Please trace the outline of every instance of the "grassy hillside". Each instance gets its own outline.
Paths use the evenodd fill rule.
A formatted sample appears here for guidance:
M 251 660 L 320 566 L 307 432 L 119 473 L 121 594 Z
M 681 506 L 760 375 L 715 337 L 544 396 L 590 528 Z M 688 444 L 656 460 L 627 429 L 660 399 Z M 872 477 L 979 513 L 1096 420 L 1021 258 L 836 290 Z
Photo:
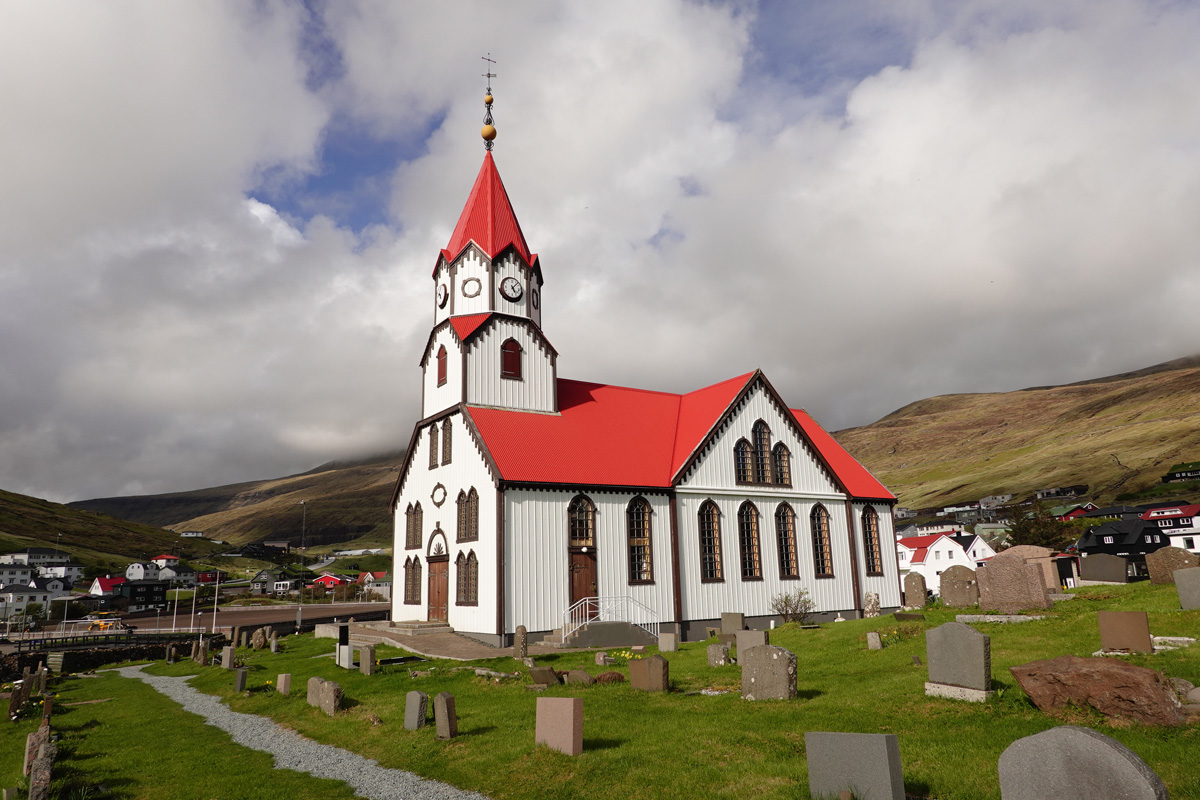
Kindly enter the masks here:
M 0 490 L 0 552 L 10 552 L 32 547 L 59 547 L 95 571 L 122 571 L 130 561 L 157 556 L 162 553 L 175 553 L 190 559 L 205 555 L 218 548 L 210 543 L 181 539 L 176 533 L 159 528 Z
M 1156 485 L 1172 464 L 1200 458 L 1200 357 L 1192 357 L 1132 373 L 1066 386 L 1036 388 L 1006 393 L 946 395 L 915 402 L 870 425 L 838 432 L 835 438 L 899 496 L 901 505 L 919 508 L 942 505 L 999 493 L 1030 494 L 1038 488 L 1089 483 L 1089 497 L 1100 502 Z
M 392 453 L 359 461 L 332 462 L 302 474 L 281 478 L 170 494 L 95 499 L 69 504 L 74 508 L 95 510 L 132 520 L 165 526 L 177 531 L 198 530 L 210 537 L 234 543 L 285 539 L 300 544 L 303 525 L 308 546 L 355 540 L 365 546 L 390 544 L 392 531 L 388 506 L 403 453 Z

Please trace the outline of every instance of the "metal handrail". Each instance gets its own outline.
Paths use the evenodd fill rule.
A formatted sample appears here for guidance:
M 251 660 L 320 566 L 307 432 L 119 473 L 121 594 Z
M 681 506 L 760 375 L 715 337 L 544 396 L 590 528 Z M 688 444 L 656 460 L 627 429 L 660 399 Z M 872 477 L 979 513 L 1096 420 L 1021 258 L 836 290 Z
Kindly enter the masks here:
M 657 612 L 630 596 L 597 596 L 582 598 L 563 613 L 562 641 L 590 622 L 602 622 L 617 621 L 626 622 L 641 628 L 657 638 L 659 631 L 659 624 Z
M 70 648 L 100 647 L 137 644 L 155 644 L 187 641 L 196 637 L 196 633 L 181 632 L 171 633 L 145 633 L 113 632 L 109 633 L 77 634 L 19 640 L 15 642 L 17 653 Z

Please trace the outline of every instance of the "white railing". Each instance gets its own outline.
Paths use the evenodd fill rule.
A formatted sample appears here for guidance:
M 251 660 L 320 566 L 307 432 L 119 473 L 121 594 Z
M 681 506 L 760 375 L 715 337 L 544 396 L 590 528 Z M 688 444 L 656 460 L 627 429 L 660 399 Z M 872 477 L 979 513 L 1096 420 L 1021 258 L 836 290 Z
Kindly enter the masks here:
M 573 633 L 590 622 L 610 622 L 614 621 L 627 622 L 643 629 L 657 638 L 659 631 L 659 621 L 655 611 L 629 596 L 600 596 L 584 598 L 578 601 L 565 611 L 563 617 L 562 637 L 563 643 Z

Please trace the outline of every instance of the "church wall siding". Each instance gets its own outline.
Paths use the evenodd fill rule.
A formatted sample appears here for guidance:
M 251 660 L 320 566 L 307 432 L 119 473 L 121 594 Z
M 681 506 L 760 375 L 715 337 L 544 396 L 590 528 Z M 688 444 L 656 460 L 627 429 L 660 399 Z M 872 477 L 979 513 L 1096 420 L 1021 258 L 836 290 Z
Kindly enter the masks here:
M 759 486 L 747 487 L 747 491 L 784 495 L 791 493 L 815 494 L 832 497 L 844 497 L 824 469 L 794 431 L 794 423 L 788 424 L 761 385 L 752 390 L 741 406 L 735 410 L 732 420 L 719 431 L 713 442 L 682 482 L 680 486 L 696 490 L 719 489 L 737 486 L 734 447 L 738 440 L 743 438 L 752 441 L 752 429 L 755 422 L 761 418 L 770 428 L 772 445 L 782 441 L 791 453 L 792 487 Z
M 494 309 L 499 312 L 532 318 L 531 297 L 531 290 L 536 284 L 536 279 L 531 271 L 522 266 L 520 260 L 511 252 L 495 264 L 494 271 L 493 295 Z M 522 296 L 515 302 L 511 301 L 503 296 L 500 291 L 500 285 L 506 277 L 514 277 L 518 279 L 524 288 Z
M 448 623 L 458 631 L 495 634 L 496 620 L 495 608 L 497 592 L 496 489 L 486 463 L 464 424 L 461 414 L 451 414 L 451 463 L 441 465 L 442 420 L 435 423 L 439 430 L 439 466 L 429 470 L 429 425 L 422 426 L 417 437 L 405 484 L 394 512 L 392 620 L 428 619 L 428 549 L 432 534 L 439 524 L 444 533 L 449 559 Z M 466 554 L 473 550 L 479 563 L 478 606 L 457 606 L 455 561 L 460 550 Z M 459 491 L 468 491 L 473 487 L 479 495 L 478 541 L 457 543 L 457 498 Z M 404 604 L 404 561 L 413 555 L 420 556 L 422 569 L 421 605 Z M 421 502 L 423 514 L 422 541 L 419 550 L 406 550 L 406 510 L 409 503 Z M 445 488 L 446 498 L 439 508 L 433 501 L 434 489 L 439 484 Z
M 508 633 L 523 623 L 530 631 L 552 630 L 561 627 L 564 612 L 570 607 L 567 509 L 572 499 L 582 492 L 563 490 L 510 490 L 505 495 L 506 555 L 510 575 L 506 591 Z M 626 508 L 637 493 L 585 491 L 596 507 L 597 588 L 600 596 L 629 596 L 655 611 L 660 622 L 669 622 L 673 617 L 669 499 L 665 494 L 640 493 L 651 505 L 653 583 L 629 585 Z
M 555 379 L 553 357 L 542 345 L 526 324 L 499 318 L 471 343 L 468 354 L 467 387 L 468 403 L 533 411 L 551 412 L 555 410 Z M 522 347 L 522 378 L 518 380 L 501 378 L 501 345 L 509 338 L 515 339 Z
M 477 249 L 471 248 L 455 266 L 453 273 L 451 300 L 447 307 L 449 313 L 457 316 L 484 313 L 492 310 L 490 303 L 493 289 L 490 266 Z M 464 295 L 464 286 L 469 279 L 479 281 L 479 289 L 473 298 Z
M 890 504 L 855 502 L 852 506 L 855 530 L 860 558 L 859 569 L 862 592 L 875 592 L 879 594 L 881 607 L 901 606 L 901 593 L 899 579 L 899 569 L 892 511 Z M 879 523 L 879 531 L 883 568 L 883 576 L 867 576 L 863 546 L 862 516 L 863 510 L 868 504 L 877 512 Z
M 685 620 L 717 619 L 724 612 L 736 611 L 751 616 L 771 615 L 771 598 L 805 588 L 819 611 L 842 611 L 854 608 L 854 600 L 844 501 L 799 496 L 795 494 L 783 497 L 774 494 L 718 493 L 698 493 L 680 491 L 678 495 L 680 570 L 682 589 L 682 613 Z M 721 511 L 721 547 L 724 581 L 704 582 L 701 576 L 699 514 L 702 503 L 711 499 Z M 760 546 L 763 580 L 743 580 L 741 576 L 737 512 L 745 500 L 753 502 L 760 513 Z M 781 579 L 774 518 L 775 510 L 781 501 L 789 502 L 796 515 L 796 532 L 799 579 Z M 814 574 L 812 534 L 808 518 L 817 502 L 822 503 L 829 513 L 834 578 L 818 578 Z
M 463 376 L 462 357 L 458 341 L 452 331 L 447 327 L 437 333 L 431 343 L 423 374 L 423 401 L 422 416 L 428 417 L 461 402 L 463 394 Z M 445 346 L 447 351 L 447 379 L 445 384 L 438 386 L 437 357 L 439 346 Z

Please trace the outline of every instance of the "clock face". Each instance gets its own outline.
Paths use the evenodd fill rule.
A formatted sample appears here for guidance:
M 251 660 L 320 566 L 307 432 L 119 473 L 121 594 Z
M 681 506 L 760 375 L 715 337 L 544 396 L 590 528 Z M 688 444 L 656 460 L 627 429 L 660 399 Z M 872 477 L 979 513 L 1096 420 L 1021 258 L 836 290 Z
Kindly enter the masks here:
M 519 280 L 514 277 L 507 277 L 501 282 L 500 289 L 502 295 L 507 299 L 514 302 L 520 299 L 523 293 L 523 288 Z
M 448 300 L 449 294 L 448 290 L 445 284 L 439 284 L 436 291 L 437 304 L 439 308 L 444 308 Z

